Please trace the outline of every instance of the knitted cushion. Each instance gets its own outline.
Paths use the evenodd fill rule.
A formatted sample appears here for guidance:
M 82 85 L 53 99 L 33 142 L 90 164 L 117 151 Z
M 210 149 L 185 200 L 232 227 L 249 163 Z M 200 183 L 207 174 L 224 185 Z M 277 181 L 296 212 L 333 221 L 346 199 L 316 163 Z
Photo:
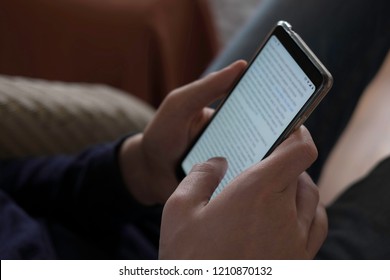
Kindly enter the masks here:
M 142 130 L 153 115 L 153 110 L 148 106 L 130 95 L 104 85 L 76 84 L 39 80 L 16 77 L 0 76 L 0 158 L 5 158 L 26 156 L 49 155 L 59 153 L 75 153 L 90 145 L 113 140 L 129 132 Z

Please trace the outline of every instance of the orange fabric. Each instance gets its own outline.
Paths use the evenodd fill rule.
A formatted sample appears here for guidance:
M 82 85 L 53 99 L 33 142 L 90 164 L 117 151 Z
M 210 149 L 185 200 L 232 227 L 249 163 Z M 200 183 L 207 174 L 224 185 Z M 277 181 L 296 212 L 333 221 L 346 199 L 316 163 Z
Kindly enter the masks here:
M 125 90 L 156 106 L 170 90 L 195 79 L 200 75 L 216 52 L 217 47 L 214 29 L 210 16 L 206 0 L 109 0 L 1 0 L 0 5 L 0 73 L 12 75 L 20 75 L 55 80 L 105 83 Z

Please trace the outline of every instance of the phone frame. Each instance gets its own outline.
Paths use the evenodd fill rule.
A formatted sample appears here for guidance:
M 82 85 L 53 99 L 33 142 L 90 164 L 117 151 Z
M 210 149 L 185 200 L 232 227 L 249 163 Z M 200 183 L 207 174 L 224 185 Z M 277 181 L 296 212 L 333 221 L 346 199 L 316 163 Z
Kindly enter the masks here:
M 261 52 L 263 48 L 272 36 L 275 35 L 305 73 L 312 81 L 316 88 L 314 92 L 294 117 L 292 120 L 270 148 L 261 160 L 265 158 L 296 129 L 307 119 L 324 97 L 329 91 L 333 84 L 333 78 L 331 74 L 310 49 L 298 34 L 292 30 L 292 26 L 287 21 L 279 21 L 266 37 L 265 39 L 258 49 L 245 70 L 235 82 L 227 95 L 219 105 L 212 117 L 202 130 L 193 141 L 180 160 L 176 171 L 177 175 L 180 180 L 186 175 L 182 167 L 183 162 L 198 140 L 216 116 L 238 84 L 243 76 L 245 76 L 248 70 Z

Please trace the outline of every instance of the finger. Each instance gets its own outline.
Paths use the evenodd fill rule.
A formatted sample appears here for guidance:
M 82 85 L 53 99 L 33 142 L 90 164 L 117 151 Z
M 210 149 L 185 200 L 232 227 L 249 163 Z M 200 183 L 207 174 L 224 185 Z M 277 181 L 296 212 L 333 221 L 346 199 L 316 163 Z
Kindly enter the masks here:
M 274 161 L 276 165 L 282 166 L 284 174 L 287 179 L 296 178 L 312 165 L 312 164 L 316 159 L 318 155 L 318 152 L 311 136 L 308 130 L 303 126 L 301 126 L 284 141 L 275 150 L 269 157 Z
M 226 173 L 227 167 L 227 162 L 225 158 L 211 158 L 206 162 L 194 166 L 190 172 L 179 185 L 174 193 L 169 200 L 174 200 L 178 203 L 184 203 L 187 207 L 191 208 L 196 205 L 205 206 L 208 202 L 212 194 Z
M 310 228 L 308 241 L 307 246 L 307 251 L 310 257 L 313 258 L 315 257 L 325 240 L 327 236 L 328 230 L 328 221 L 326 211 L 322 204 L 321 204 L 317 206 L 316 213 Z
M 311 225 L 316 214 L 316 210 L 319 202 L 319 194 L 318 190 L 316 186 L 312 180 L 307 174 L 308 173 L 304 173 L 299 177 L 298 181 L 296 193 L 296 204 L 298 219 L 304 227 L 305 231 L 309 232 Z
M 283 192 L 287 186 L 295 186 L 290 182 L 294 181 L 314 162 L 318 155 L 317 150 L 309 132 L 305 127 L 302 126 L 293 133 L 283 142 L 266 158 L 260 162 L 258 167 L 266 170 L 265 174 L 270 179 L 274 178 L 277 183 L 275 184 L 269 184 L 270 191 L 277 192 Z
M 214 109 L 210 108 L 204 108 L 203 110 L 203 114 L 206 122 L 205 123 L 212 117 L 215 111 Z
M 192 139 L 199 134 L 206 124 L 209 122 L 215 111 L 214 109 L 206 107 L 207 108 L 203 108 L 203 112 L 199 116 L 197 119 L 194 119 L 193 124 L 190 131 L 190 138 Z
M 210 74 L 204 78 L 176 90 L 170 94 L 170 98 L 181 99 L 171 103 L 179 104 L 182 110 L 190 115 L 200 110 L 226 94 L 234 82 L 243 71 L 247 64 L 245 61 L 238 61 L 217 72 Z

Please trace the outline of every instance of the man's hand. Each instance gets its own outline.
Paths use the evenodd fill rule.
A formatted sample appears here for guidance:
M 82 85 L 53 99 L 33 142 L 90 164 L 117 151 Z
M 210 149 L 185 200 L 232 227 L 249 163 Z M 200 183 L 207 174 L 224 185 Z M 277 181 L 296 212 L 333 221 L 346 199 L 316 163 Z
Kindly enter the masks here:
M 202 79 L 174 91 L 170 93 L 159 108 L 154 118 L 142 134 L 130 138 L 123 144 L 120 154 L 120 164 L 125 183 L 134 197 L 143 204 L 165 203 L 178 184 L 175 172 L 179 160 L 195 137 L 211 117 L 213 110 L 205 107 L 227 93 L 233 83 L 246 66 L 245 61 L 239 61 L 218 72 L 213 73 Z
M 160 258 L 167 259 L 308 259 L 314 257 L 326 237 L 327 229 L 327 220 L 325 210 L 319 203 L 318 191 L 314 183 L 304 171 L 310 166 L 317 156 L 317 151 L 307 130 L 302 127 L 288 138 L 267 158 L 245 171 L 237 177 L 213 200 L 209 201 L 211 195 L 225 174 L 227 163 L 223 158 L 214 158 L 205 163 L 194 166 L 192 170 L 169 199 L 164 207 L 160 243 Z

